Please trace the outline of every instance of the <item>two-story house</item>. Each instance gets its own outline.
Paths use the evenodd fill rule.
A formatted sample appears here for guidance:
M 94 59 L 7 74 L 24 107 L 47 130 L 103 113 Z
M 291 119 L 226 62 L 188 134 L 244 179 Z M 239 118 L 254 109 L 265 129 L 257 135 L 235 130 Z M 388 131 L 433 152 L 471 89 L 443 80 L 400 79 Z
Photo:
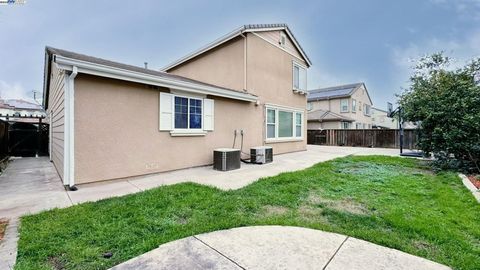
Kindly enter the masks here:
M 308 130 L 329 129 L 371 129 L 373 123 L 371 118 L 372 106 L 372 102 L 367 89 L 364 83 L 351 84 L 311 90 L 308 91 L 308 102 L 307 106 L 308 114 Z
M 240 147 L 239 138 L 243 133 L 243 151 L 247 152 L 250 147 L 266 145 L 272 146 L 275 154 L 306 150 L 306 71 L 312 64 L 286 24 L 265 25 L 246 25 L 167 66 L 161 72 L 53 48 L 47 46 L 45 55 L 44 104 L 48 114 L 51 131 L 50 142 L 51 146 L 50 157 L 66 185 L 71 186 L 77 184 L 135 176 L 197 166 L 212 164 L 212 152 L 214 148 L 231 147 L 237 133 L 236 149 Z

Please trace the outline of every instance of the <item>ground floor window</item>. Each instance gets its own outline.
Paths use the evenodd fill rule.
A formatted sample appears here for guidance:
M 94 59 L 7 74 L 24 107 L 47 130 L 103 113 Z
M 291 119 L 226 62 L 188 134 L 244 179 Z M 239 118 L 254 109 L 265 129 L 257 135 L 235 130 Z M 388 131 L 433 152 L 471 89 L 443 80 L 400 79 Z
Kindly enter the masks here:
M 202 100 L 200 99 L 190 98 L 178 96 L 175 96 L 174 101 L 175 110 L 174 129 L 202 129 Z
M 344 129 L 350 129 L 350 123 L 348 122 L 341 122 L 341 128 Z
M 266 112 L 266 135 L 267 139 L 286 139 L 303 138 L 303 129 L 304 125 L 303 116 L 303 112 L 292 110 L 280 108 L 271 107 L 267 107 Z

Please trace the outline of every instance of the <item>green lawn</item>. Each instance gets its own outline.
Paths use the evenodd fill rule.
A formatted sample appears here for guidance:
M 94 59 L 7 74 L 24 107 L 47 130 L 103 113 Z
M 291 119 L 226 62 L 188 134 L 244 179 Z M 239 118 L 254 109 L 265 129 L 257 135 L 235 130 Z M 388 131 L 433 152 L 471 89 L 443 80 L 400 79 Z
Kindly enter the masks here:
M 136 194 L 44 212 L 39 214 L 23 217 L 21 221 L 19 246 L 16 269 L 52 269 L 64 267 L 68 269 L 105 269 L 153 249 L 166 242 L 200 233 L 242 226 L 274 224 L 306 227 L 341 233 L 397 249 L 445 264 L 457 269 L 478 269 L 480 262 L 480 206 L 454 173 L 434 174 L 418 160 L 377 156 L 365 157 L 347 157 L 319 164 L 307 169 L 263 179 L 239 190 L 225 192 L 214 188 L 190 183 L 162 187 Z M 106 252 L 112 252 L 113 256 L 107 260 L 101 255 Z

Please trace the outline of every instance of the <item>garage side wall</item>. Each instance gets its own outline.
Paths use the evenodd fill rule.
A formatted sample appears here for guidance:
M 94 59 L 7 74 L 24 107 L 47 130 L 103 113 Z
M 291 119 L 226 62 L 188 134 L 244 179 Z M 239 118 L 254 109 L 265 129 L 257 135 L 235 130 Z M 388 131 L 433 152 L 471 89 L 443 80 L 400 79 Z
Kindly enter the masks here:
M 47 113 L 52 118 L 51 125 L 52 130 L 51 137 L 51 158 L 54 165 L 58 172 L 59 176 L 63 179 L 64 173 L 64 121 L 65 112 L 64 110 L 65 78 L 65 72 L 57 68 L 54 63 L 51 68 L 51 72 L 49 98 L 49 107 Z

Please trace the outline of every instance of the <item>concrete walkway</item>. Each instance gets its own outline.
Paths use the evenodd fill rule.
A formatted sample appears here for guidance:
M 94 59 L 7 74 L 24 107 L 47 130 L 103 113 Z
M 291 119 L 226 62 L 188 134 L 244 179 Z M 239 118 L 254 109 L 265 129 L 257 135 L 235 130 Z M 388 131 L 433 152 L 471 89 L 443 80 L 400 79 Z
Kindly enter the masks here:
M 46 157 L 38 158 L 24 158 L 13 160 L 0 177 L 0 218 L 6 218 L 10 220 L 6 235 L 0 243 L 0 269 L 9 269 L 15 263 L 18 235 L 17 230 L 18 218 L 23 215 L 36 213 L 53 208 L 62 208 L 89 201 L 95 201 L 111 197 L 121 196 L 161 186 L 185 182 L 193 182 L 217 187 L 224 190 L 241 188 L 263 177 L 273 176 L 283 172 L 300 170 L 311 166 L 317 163 L 349 155 L 398 155 L 398 149 L 363 148 L 308 145 L 305 151 L 274 156 L 274 162 L 270 164 L 258 165 L 242 164 L 241 168 L 235 171 L 221 172 L 213 170 L 211 166 L 200 167 L 120 180 L 103 182 L 92 184 L 79 185 L 77 191 L 66 191 L 52 163 Z
M 378 270 L 382 269 L 403 270 L 445 270 L 451 268 L 416 256 L 343 235 L 298 227 L 272 226 L 256 226 L 254 227 L 244 227 L 198 235 L 182 239 L 161 245 L 160 247 L 112 268 L 116 270 L 139 269 L 147 270 L 152 269 L 291 269 L 319 269 L 334 270 L 353 269 Z
M 212 170 L 212 166 L 207 166 L 185 169 L 139 177 L 126 178 L 121 180 L 109 181 L 91 184 L 78 185 L 78 191 L 72 192 L 68 192 L 72 202 L 76 204 L 88 201 L 94 201 L 105 198 L 115 196 L 120 196 L 146 190 L 160 186 L 174 184 L 184 182 L 192 182 L 216 187 L 223 190 L 236 189 L 241 188 L 263 177 L 275 176 L 279 173 L 304 169 L 309 167 L 317 163 L 349 155 L 379 155 L 398 156 L 400 150 L 396 149 L 322 146 L 307 145 L 307 151 L 298 152 L 279 155 L 274 155 L 274 162 L 263 165 L 246 164 L 242 163 L 241 168 L 233 171 L 224 172 Z

